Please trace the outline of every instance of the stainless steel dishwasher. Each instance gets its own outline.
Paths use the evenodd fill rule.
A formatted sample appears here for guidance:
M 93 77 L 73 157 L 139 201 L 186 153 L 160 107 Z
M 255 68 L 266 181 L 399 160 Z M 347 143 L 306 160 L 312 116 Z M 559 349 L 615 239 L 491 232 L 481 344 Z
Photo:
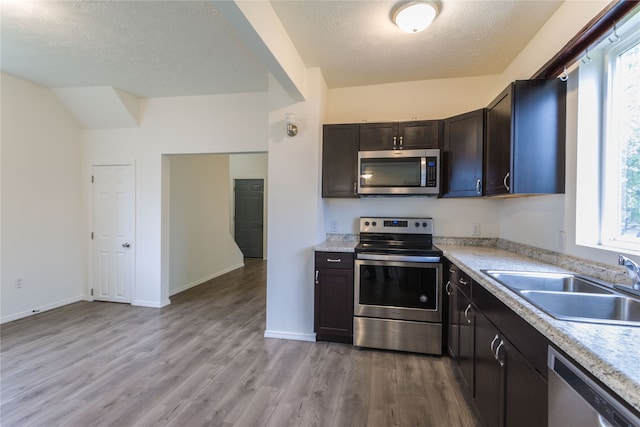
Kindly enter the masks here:
M 568 360 L 551 347 L 548 347 L 548 380 L 549 390 L 548 397 L 549 419 L 549 427 L 640 427 L 640 414 L 627 408 L 614 396 L 593 381 L 574 364 Z

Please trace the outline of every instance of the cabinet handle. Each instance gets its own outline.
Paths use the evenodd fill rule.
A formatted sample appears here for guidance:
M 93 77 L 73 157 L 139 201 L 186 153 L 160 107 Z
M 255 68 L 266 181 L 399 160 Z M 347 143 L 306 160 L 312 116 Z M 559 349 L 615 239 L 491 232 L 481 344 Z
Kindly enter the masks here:
M 509 180 L 510 175 L 509 171 L 505 176 L 503 180 L 503 184 L 507 191 L 510 191 L 510 188 L 508 184 L 507 183 L 508 178 Z
M 449 267 L 449 272 L 453 274 L 456 272 L 454 269 L 450 268 Z
M 356 195 L 357 195 L 357 182 L 354 182 L 353 185 L 353 194 Z
M 466 320 L 468 324 L 471 324 L 471 319 L 468 318 L 468 313 L 471 308 L 471 303 L 470 305 L 469 303 L 464 312 L 465 321 Z
M 496 349 L 495 353 L 495 357 L 498 362 L 499 362 L 500 366 L 500 367 L 504 367 L 505 363 L 503 358 L 500 357 L 500 354 L 501 350 L 504 346 L 504 342 L 505 341 L 501 340 Z
M 315 284 L 318 285 L 319 285 L 319 270 L 316 270 L 315 273 Z
M 326 261 L 330 263 L 340 263 L 341 261 L 341 259 L 335 259 L 327 258 Z
M 494 346 L 496 342 L 499 338 L 499 336 L 497 333 L 491 342 L 490 347 L 491 352 L 494 356 L 494 359 L 496 356 L 496 351 L 494 347 Z
M 479 194 L 481 194 L 481 188 L 482 190 L 481 184 L 481 180 L 479 179 L 477 179 L 476 184 L 476 192 Z
M 403 136 L 400 136 L 399 139 L 399 148 L 402 149 L 403 149 Z
M 394 136 L 393 139 L 393 149 L 396 149 L 397 143 L 397 137 Z
M 459 280 L 459 284 L 460 283 L 463 285 L 467 285 L 467 282 L 462 278 L 460 278 Z
M 445 286 L 446 293 L 450 296 L 452 292 L 451 291 L 451 283 L 452 282 L 448 281 Z

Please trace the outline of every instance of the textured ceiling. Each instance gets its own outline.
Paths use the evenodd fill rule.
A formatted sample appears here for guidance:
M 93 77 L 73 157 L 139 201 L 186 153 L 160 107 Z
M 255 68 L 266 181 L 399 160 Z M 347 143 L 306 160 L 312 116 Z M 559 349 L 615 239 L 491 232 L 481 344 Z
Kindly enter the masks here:
M 216 9 L 216 1 L 74 1 L 2 0 L 1 21 L 1 67 L 3 71 L 45 86 L 63 88 L 74 87 L 111 86 L 142 97 L 154 97 L 263 91 L 267 88 L 267 69 Z M 445 0 L 441 2 L 441 12 L 430 28 L 419 34 L 405 34 L 390 22 L 390 11 L 397 2 L 356 0 L 350 1 L 291 1 L 273 0 L 272 5 L 308 67 L 320 67 L 330 88 L 427 79 L 483 75 L 501 73 L 559 6 L 558 1 L 471 1 Z
M 142 97 L 153 97 L 261 91 L 268 89 L 266 69 L 228 26 L 215 9 L 215 3 L 199 1 L 57 1 L 2 0 L 1 55 L 3 71 L 49 87 L 70 87 L 111 86 Z
M 272 1 L 273 6 L 307 66 L 321 68 L 330 87 L 344 87 L 405 81 L 475 76 L 501 73 L 561 5 L 561 1 L 478 1 L 446 0 L 441 2 L 440 13 L 430 27 L 420 33 L 408 34 L 401 31 L 390 20 L 390 12 L 398 2 L 380 1 Z

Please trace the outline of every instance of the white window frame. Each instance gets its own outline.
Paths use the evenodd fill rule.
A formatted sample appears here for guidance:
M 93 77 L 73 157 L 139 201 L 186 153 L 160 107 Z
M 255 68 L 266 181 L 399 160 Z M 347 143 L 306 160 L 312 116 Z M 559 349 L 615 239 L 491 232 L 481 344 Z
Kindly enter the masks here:
M 620 40 L 613 43 L 606 38 L 597 46 L 591 47 L 578 63 L 578 110 L 576 160 L 576 245 L 611 251 L 640 255 L 640 241 L 622 241 L 611 232 L 617 221 L 612 223 L 610 209 L 612 202 L 611 188 L 619 188 L 619 182 L 606 182 L 614 169 L 611 152 L 618 149 L 613 146 L 617 126 L 610 124 L 610 118 L 617 116 L 615 111 L 609 102 L 614 86 L 612 69 L 610 63 L 619 53 L 640 40 L 640 13 L 636 13 L 625 21 L 617 30 Z
M 632 48 L 640 43 L 640 25 L 634 25 L 621 39 L 605 48 L 605 75 L 607 79 L 607 90 L 606 103 L 607 107 L 605 120 L 605 133 L 601 150 L 603 159 L 601 206 L 602 213 L 601 240 L 604 245 L 622 249 L 638 249 L 640 245 L 640 238 L 627 238 L 619 234 L 619 212 L 621 192 L 620 169 L 620 118 L 619 104 L 616 97 L 620 92 L 619 82 L 616 78 L 620 55 Z

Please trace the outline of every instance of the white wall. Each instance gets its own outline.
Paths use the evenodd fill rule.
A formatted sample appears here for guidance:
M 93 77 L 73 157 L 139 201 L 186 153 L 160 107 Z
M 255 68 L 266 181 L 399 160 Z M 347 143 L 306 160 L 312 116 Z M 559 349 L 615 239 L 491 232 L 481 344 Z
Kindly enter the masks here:
M 230 199 L 229 186 L 230 179 L 228 155 L 169 155 L 170 168 L 170 272 L 169 295 L 178 293 L 244 265 L 242 253 L 228 231 Z
M 136 129 L 102 130 L 89 130 L 81 132 L 86 149 L 84 163 L 86 172 L 94 164 L 128 161 L 136 163 L 136 235 L 135 240 L 136 260 L 134 304 L 155 307 L 163 306 L 169 303 L 169 278 L 168 269 L 170 256 L 169 179 L 169 161 L 163 158 L 164 154 L 265 152 L 267 148 L 266 138 L 268 110 L 268 98 L 265 92 L 244 94 L 163 98 L 150 99 L 143 101 L 140 127 Z
M 326 84 L 319 70 L 309 70 L 307 85 L 309 100 L 293 104 L 290 98 L 274 79 L 270 78 L 269 151 L 269 218 L 268 229 L 269 235 L 268 250 L 269 262 L 267 272 L 267 315 L 265 336 L 270 337 L 306 340 L 315 340 L 313 329 L 313 282 L 314 254 L 313 247 L 324 239 L 320 183 L 320 154 L 321 126 L 325 118 L 326 104 Z M 287 137 L 285 129 L 285 112 L 293 112 L 298 119 L 299 131 L 296 137 Z
M 328 95 L 328 123 L 352 123 L 384 121 L 407 121 L 415 118 L 419 120 L 432 119 L 441 119 L 485 107 L 506 85 L 498 75 L 476 77 L 444 79 L 331 89 Z
M 235 202 L 233 185 L 235 179 L 264 179 L 263 212 L 264 221 L 263 234 L 263 259 L 267 260 L 268 233 L 267 235 L 268 213 L 268 200 L 269 196 L 268 191 L 268 157 L 267 153 L 253 153 L 251 154 L 237 154 L 229 156 L 230 180 L 230 186 L 229 191 L 231 195 L 229 228 L 231 235 L 235 237 L 235 224 L 233 219 Z
M 0 321 L 5 322 L 32 314 L 33 310 L 46 310 L 82 299 L 86 279 L 87 241 L 85 218 L 82 214 L 86 203 L 82 191 L 80 131 L 67 112 L 48 89 L 2 73 L 1 78 L 1 237 L 1 291 Z M 22 279 L 22 289 L 15 289 L 15 278 Z

